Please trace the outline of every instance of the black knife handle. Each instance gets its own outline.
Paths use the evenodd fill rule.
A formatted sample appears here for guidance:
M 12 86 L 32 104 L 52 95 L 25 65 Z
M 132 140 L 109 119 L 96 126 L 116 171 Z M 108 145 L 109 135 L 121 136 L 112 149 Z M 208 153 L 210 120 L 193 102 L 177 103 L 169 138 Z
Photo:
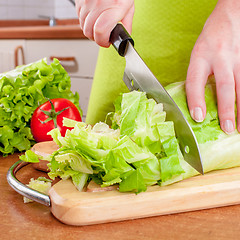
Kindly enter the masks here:
M 118 23 L 114 28 L 111 33 L 110 36 L 110 41 L 119 54 L 119 55 L 124 57 L 126 48 L 127 46 L 128 40 L 133 46 L 134 44 L 134 42 L 130 35 L 124 27 L 123 25 Z

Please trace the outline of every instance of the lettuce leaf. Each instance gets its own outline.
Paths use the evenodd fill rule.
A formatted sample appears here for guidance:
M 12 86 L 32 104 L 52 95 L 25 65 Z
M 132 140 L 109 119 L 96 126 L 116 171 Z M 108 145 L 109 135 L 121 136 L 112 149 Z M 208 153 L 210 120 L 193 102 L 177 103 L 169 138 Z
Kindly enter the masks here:
M 25 66 L 18 67 L 11 71 L 0 74 L 0 151 L 3 155 L 7 155 L 17 151 L 24 151 L 29 149 L 35 143 L 30 129 L 30 119 L 35 109 L 47 99 L 63 97 L 72 101 L 78 108 L 81 112 L 79 105 L 79 97 L 77 93 L 73 94 L 70 89 L 71 84 L 70 77 L 61 65 L 59 61 L 56 59 L 48 65 L 45 58 Z

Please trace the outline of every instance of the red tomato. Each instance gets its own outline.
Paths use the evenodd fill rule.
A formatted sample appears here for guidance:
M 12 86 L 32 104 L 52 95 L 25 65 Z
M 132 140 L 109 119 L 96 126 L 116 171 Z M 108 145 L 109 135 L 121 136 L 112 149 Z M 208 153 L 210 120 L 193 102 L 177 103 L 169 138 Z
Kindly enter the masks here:
M 69 100 L 68 99 L 60 98 L 55 98 L 57 99 L 52 99 L 46 102 L 37 108 L 34 112 L 32 116 L 31 123 L 31 129 L 34 139 L 38 142 L 47 141 L 51 141 L 52 137 L 46 133 L 53 129 L 57 127 L 60 131 L 62 136 L 65 136 L 66 130 L 71 128 L 64 127 L 62 123 L 64 117 L 78 121 L 82 121 L 80 113 L 76 106 Z

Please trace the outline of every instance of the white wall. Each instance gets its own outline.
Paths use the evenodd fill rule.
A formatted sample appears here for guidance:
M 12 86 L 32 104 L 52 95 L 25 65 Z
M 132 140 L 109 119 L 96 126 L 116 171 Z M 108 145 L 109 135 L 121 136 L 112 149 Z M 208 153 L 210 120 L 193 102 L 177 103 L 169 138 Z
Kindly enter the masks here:
M 54 8 L 55 12 L 54 16 L 59 19 L 68 19 L 77 18 L 77 16 L 76 11 L 74 6 L 70 1 L 66 0 L 54 0 L 55 2 L 55 6 Z M 53 0 L 48 0 L 51 1 Z
M 53 16 L 59 19 L 68 19 L 77 18 L 75 8 L 71 2 L 67 0 L 0 0 L 0 20 L 7 20 L 26 19 L 24 20 L 31 19 L 40 19 L 39 15 L 49 16 Z

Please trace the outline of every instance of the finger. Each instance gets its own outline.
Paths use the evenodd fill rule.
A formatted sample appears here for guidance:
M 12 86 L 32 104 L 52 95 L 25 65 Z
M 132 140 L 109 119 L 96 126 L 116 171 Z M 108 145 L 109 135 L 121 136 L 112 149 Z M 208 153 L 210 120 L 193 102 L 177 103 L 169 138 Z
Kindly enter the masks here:
M 224 60 L 220 60 L 215 63 L 214 68 L 213 68 L 216 81 L 217 100 L 218 104 L 218 116 L 219 114 L 220 125 L 222 129 L 225 133 L 230 134 L 235 130 L 235 84 L 234 77 L 232 69 L 228 66 L 226 66 L 226 64 Z
M 116 8 L 116 9 L 107 10 L 103 12 L 102 13 L 97 20 L 94 26 L 94 38 L 97 44 L 104 47 L 109 47 L 110 43 L 109 40 L 111 32 L 118 22 L 120 22 L 123 18 L 125 14 L 125 13 Z
M 123 21 L 121 21 L 124 26 L 130 35 L 132 31 L 132 23 L 135 9 L 134 7 L 134 3 L 132 6 L 133 7 L 131 7 L 126 15 L 122 20 Z
M 211 68 L 208 63 L 205 59 L 192 56 L 190 62 L 187 74 L 186 84 L 186 88 L 187 100 L 190 113 L 192 118 L 197 122 L 202 122 L 204 119 L 206 115 L 205 92 L 205 87 L 208 77 L 211 73 Z
M 236 88 L 235 87 L 236 96 L 237 112 L 237 129 L 240 133 L 240 64 L 237 64 L 234 70 L 234 76 Z
M 77 15 L 78 16 L 81 29 L 82 29 L 81 24 L 80 18 L 80 14 L 81 8 L 83 4 L 83 0 L 75 0 L 75 8 Z
M 89 12 L 85 19 L 84 25 L 83 28 L 83 32 L 85 36 L 92 40 L 95 40 L 94 35 L 94 25 L 96 21 L 99 17 L 101 14 L 101 12 L 94 10 L 90 12 Z
M 90 0 L 86 1 L 82 0 L 82 7 L 80 13 L 80 18 L 79 16 L 80 22 L 80 26 L 82 29 L 82 30 L 87 27 L 84 25 L 89 24 L 87 23 L 85 24 L 86 20 L 86 19 L 90 13 L 90 19 L 92 15 L 93 17 L 97 15 L 97 16 L 101 14 L 103 8 L 104 9 L 106 6 L 106 2 L 103 6 L 103 3 L 98 1 L 98 2 Z M 92 21 L 90 21 L 91 25 L 90 24 L 89 29 L 93 28 L 93 24 Z M 95 21 L 96 19 L 98 17 L 95 17 Z M 87 28 L 88 30 L 88 25 Z M 93 34 L 88 34 L 91 35 Z
M 82 0 L 75 0 L 75 9 L 78 17 L 79 17 L 80 9 L 82 7 L 80 7 L 82 4 Z
M 79 16 L 80 28 L 83 30 L 85 22 L 85 20 L 90 11 L 89 9 L 84 6 L 83 6 L 80 11 Z

